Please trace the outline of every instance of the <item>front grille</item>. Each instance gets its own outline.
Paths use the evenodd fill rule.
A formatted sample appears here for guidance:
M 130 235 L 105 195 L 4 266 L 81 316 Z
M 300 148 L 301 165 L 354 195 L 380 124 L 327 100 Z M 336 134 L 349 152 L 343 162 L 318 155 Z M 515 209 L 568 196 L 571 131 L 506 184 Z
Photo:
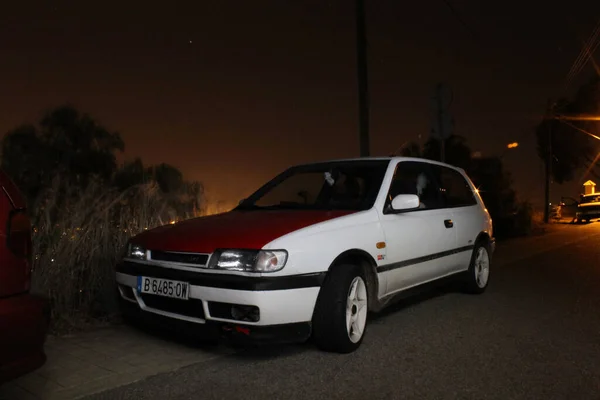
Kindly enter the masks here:
M 205 319 L 205 316 L 203 308 L 202 301 L 198 299 L 193 299 L 183 300 L 159 296 L 147 294 L 140 294 L 141 298 L 147 307 L 172 313 L 200 319 Z
M 190 253 L 184 253 L 170 252 L 158 251 L 154 250 L 150 252 L 150 258 L 153 260 L 179 263 L 201 265 L 206 265 L 208 261 L 209 256 L 208 254 Z

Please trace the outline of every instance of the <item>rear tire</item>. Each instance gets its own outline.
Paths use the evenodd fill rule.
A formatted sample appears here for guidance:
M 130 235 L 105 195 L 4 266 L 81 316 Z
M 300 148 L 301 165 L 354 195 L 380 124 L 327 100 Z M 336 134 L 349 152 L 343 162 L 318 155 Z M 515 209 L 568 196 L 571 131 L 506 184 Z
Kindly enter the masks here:
M 464 283 L 464 292 L 472 294 L 480 294 L 485 292 L 489 283 L 490 267 L 491 263 L 490 252 L 490 248 L 488 242 L 480 241 L 475 246 L 472 255 L 470 264 L 465 276 Z
M 361 345 L 366 332 L 368 308 L 368 293 L 365 273 L 361 267 L 354 265 L 339 265 L 330 270 L 320 291 L 313 318 L 313 338 L 317 346 L 324 351 L 343 353 L 350 353 L 354 351 Z

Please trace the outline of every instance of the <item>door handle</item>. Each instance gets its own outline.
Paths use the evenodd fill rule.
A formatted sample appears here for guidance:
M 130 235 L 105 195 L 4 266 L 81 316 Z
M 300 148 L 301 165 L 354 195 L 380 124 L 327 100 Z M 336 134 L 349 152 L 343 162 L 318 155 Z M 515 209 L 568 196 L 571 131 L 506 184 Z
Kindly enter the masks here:
M 448 220 L 444 220 L 444 224 L 446 228 L 452 228 L 453 226 L 454 225 L 452 220 L 450 219 L 446 219 Z

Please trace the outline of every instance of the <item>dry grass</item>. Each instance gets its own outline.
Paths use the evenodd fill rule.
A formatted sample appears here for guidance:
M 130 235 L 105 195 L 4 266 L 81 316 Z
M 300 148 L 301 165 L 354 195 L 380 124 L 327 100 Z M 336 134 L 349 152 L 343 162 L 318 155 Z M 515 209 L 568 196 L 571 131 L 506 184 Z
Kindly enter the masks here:
M 217 202 L 211 202 L 206 205 L 203 211 L 203 215 L 211 215 L 226 212 L 231 210 L 238 205 L 233 202 L 229 202 L 219 201 Z
M 154 183 L 135 187 L 125 192 L 119 192 L 94 181 L 83 191 L 62 184 L 58 178 L 51 187 L 38 200 L 32 216 L 34 227 L 33 243 L 34 249 L 34 264 L 33 287 L 36 292 L 40 292 L 49 297 L 52 307 L 52 326 L 55 331 L 69 331 L 109 317 L 116 312 L 116 294 L 114 280 L 114 268 L 128 239 L 145 229 L 167 224 L 172 220 L 183 219 L 192 215 L 178 215 L 171 199 L 167 199 Z

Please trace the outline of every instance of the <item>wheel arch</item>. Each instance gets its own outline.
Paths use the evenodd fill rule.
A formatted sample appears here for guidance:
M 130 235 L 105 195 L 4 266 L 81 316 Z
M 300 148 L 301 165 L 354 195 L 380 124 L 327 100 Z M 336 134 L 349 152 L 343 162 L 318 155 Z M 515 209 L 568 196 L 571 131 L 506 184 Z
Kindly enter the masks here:
M 379 282 L 377 271 L 377 264 L 374 258 L 366 251 L 359 249 L 349 249 L 338 255 L 329 266 L 327 273 L 337 266 L 348 264 L 353 265 L 357 265 L 361 267 L 365 273 L 367 287 L 369 298 L 369 309 L 371 310 L 376 309 L 376 305 L 378 304 Z
M 489 244 L 493 241 L 492 240 L 488 232 L 483 231 L 479 233 L 475 240 L 474 244 L 476 245 L 480 243 L 484 243 Z

